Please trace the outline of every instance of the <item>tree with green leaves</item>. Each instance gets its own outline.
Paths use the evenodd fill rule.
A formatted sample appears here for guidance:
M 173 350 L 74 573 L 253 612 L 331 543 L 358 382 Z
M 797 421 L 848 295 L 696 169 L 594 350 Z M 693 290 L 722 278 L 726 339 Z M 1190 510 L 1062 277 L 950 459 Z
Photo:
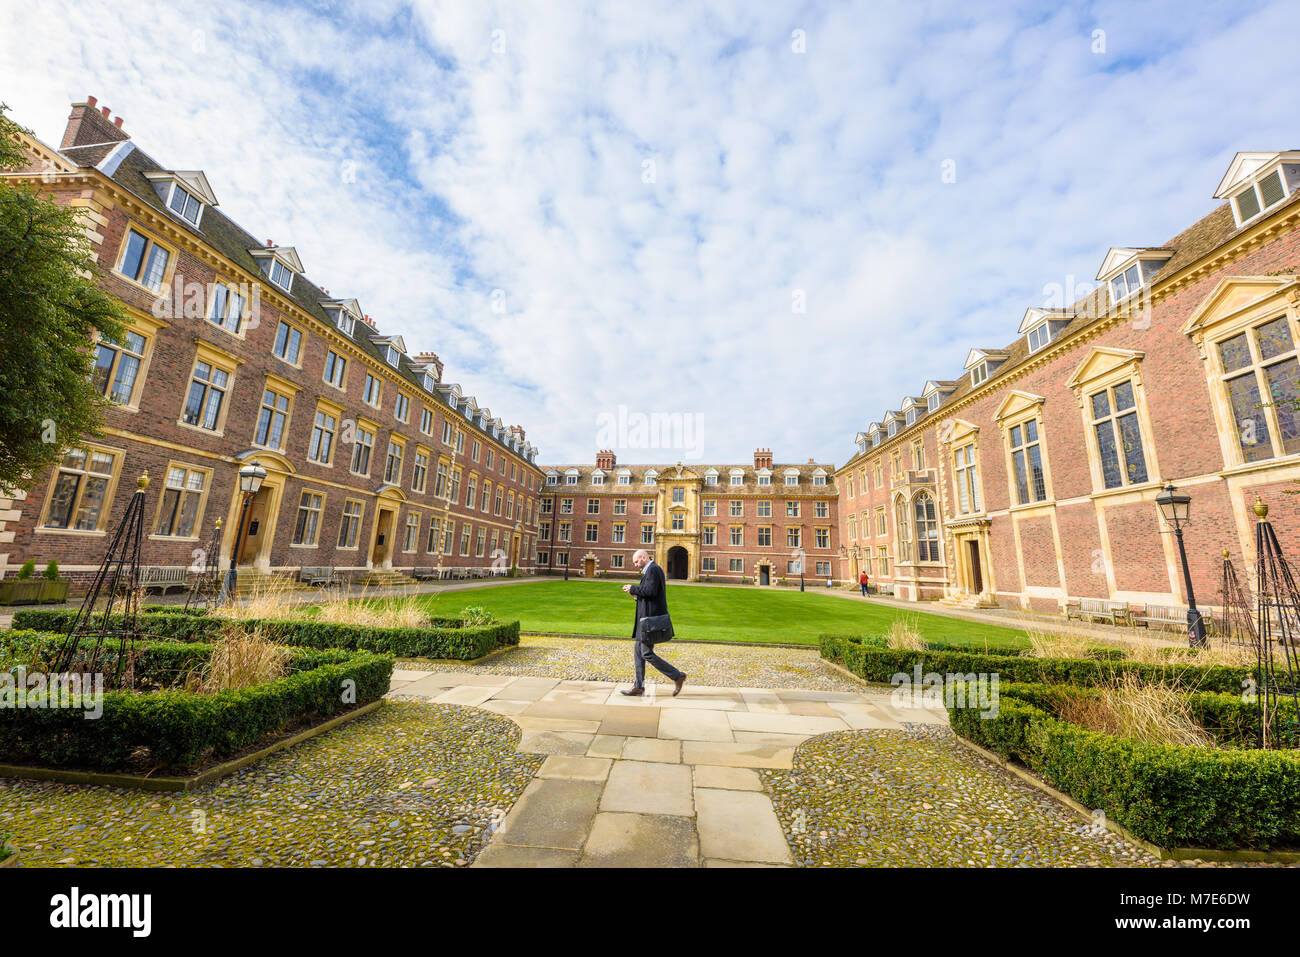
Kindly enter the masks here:
M 96 284 L 98 271 L 84 224 L 75 210 L 59 205 L 33 185 L 0 178 L 0 489 L 23 489 L 57 461 L 65 447 L 100 430 L 107 401 L 91 383 L 95 336 L 114 341 L 124 335 L 124 314 L 119 304 Z M 0 172 L 13 172 L 31 164 L 19 135 L 31 133 L 9 119 L 6 105 L 0 104 Z

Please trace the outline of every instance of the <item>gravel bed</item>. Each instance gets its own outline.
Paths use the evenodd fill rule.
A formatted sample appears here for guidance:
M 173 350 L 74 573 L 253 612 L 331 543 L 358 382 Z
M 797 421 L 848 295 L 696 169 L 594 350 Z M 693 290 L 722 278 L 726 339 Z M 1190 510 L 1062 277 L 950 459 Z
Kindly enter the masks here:
M 1063 805 L 960 745 L 949 728 L 908 723 L 903 730 L 862 730 L 823 735 L 806 741 L 796 752 L 792 771 L 760 770 L 798 866 L 1115 867 L 1234 866 L 1194 861 L 1162 861 L 1108 830 L 1095 828 Z
M 479 709 L 409 700 L 390 700 L 376 712 L 282 752 L 198 791 L 160 794 L 120 788 L 76 786 L 0 779 L 0 830 L 20 852 L 20 866 L 463 866 L 472 862 L 540 766 L 545 756 L 515 753 L 521 733 L 515 723 Z
M 689 683 L 704 686 L 862 692 L 867 686 L 837 670 L 821 659 L 817 647 L 789 648 L 679 642 L 674 640 L 657 646 L 659 655 L 689 675 Z M 525 635 L 518 646 L 474 666 L 458 662 L 400 659 L 397 668 L 449 672 L 467 672 L 631 683 L 634 677 L 632 641 L 531 636 Z M 654 668 L 647 666 L 647 680 L 666 681 Z

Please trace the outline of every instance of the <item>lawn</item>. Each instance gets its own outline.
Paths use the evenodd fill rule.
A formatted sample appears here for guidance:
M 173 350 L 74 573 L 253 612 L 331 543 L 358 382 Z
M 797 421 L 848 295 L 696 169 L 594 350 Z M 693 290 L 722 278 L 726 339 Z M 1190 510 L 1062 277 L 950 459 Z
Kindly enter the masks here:
M 791 643 L 815 645 L 819 634 L 884 634 L 899 616 L 911 621 L 926 640 L 945 641 L 981 648 L 1022 649 L 1029 644 L 1020 630 L 838 597 L 823 593 L 698 586 L 669 586 L 669 606 L 678 638 Z M 437 615 L 452 616 L 468 605 L 482 606 L 499 619 L 519 619 L 524 631 L 631 636 L 635 605 L 616 582 L 548 581 L 451 592 L 418 598 Z

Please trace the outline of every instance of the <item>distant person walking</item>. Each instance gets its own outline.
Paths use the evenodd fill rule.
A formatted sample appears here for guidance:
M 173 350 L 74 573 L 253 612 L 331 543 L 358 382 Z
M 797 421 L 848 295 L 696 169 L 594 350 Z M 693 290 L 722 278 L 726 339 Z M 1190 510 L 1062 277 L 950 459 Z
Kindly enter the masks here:
M 638 550 L 633 557 L 633 563 L 642 574 L 640 584 L 622 586 L 624 592 L 636 598 L 636 607 L 633 638 L 634 642 L 635 686 L 620 693 L 630 696 L 644 696 L 644 683 L 645 663 L 648 662 L 675 683 L 674 697 L 680 692 L 687 676 L 654 653 L 655 641 L 671 640 L 674 632 L 669 621 L 667 632 L 653 632 L 645 626 L 644 619 L 669 616 L 666 595 L 666 578 L 662 569 L 645 550 Z
M 867 573 L 864 569 L 860 574 L 859 578 L 859 582 L 861 589 L 861 595 L 865 598 L 868 594 L 868 588 L 869 578 Z

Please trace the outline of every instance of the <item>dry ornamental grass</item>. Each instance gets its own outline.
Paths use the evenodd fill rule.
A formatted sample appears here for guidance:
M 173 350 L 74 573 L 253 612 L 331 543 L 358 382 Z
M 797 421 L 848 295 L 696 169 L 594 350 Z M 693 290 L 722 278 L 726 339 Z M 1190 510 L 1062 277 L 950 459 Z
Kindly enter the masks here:
M 193 684 L 200 693 L 211 694 L 263 684 L 279 679 L 287 673 L 291 650 L 266 638 L 258 628 L 247 632 L 241 628 L 233 627 L 226 631 L 221 640 L 217 642 L 206 666 Z
M 889 631 L 885 636 L 891 649 L 911 651 L 921 651 L 926 650 L 926 645 L 919 631 L 919 624 L 918 619 L 895 618 Z
M 1098 732 L 1129 738 L 1145 743 L 1181 746 L 1216 747 L 1215 741 L 1195 719 L 1187 696 L 1166 685 L 1144 683 L 1137 675 L 1127 673 L 1112 677 L 1109 682 L 1097 688 L 1093 694 L 1063 695 L 1057 711 L 1062 719 Z

